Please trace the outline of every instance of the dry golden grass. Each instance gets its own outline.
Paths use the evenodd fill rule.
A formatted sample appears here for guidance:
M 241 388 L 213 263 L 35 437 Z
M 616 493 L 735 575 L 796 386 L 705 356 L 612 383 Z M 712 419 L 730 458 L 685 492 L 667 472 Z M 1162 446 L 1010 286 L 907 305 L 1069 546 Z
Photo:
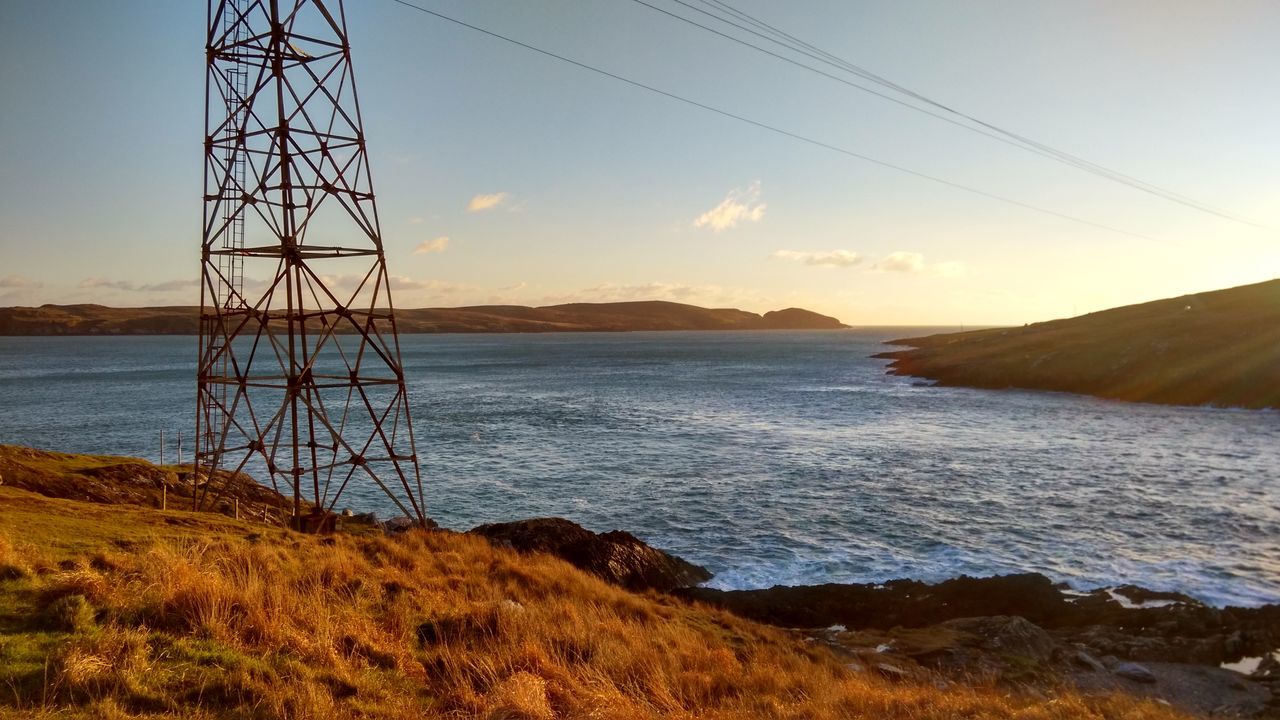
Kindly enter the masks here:
M 257 718 L 474 718 L 544 720 L 555 718 L 1026 718 L 1121 718 L 1139 720 L 1176 717 L 1161 706 L 1120 697 L 1090 700 L 1066 693 L 1050 698 L 1013 697 L 991 688 L 894 684 L 850 670 L 830 653 L 789 633 L 654 594 L 637 596 L 606 584 L 554 558 L 519 556 L 474 537 L 416 532 L 399 538 L 307 537 L 276 529 L 192 539 L 163 538 L 131 551 L 99 551 L 63 558 L 55 564 L 0 534 L 0 565 L 24 569 L 0 584 L 0 606 L 12 609 L 0 628 L 0 666 L 26 664 L 27 674 L 0 671 L 0 705 L 25 716 L 131 717 L 138 715 Z M 93 610 L 91 626 L 58 632 L 21 619 L 69 596 L 82 596 Z

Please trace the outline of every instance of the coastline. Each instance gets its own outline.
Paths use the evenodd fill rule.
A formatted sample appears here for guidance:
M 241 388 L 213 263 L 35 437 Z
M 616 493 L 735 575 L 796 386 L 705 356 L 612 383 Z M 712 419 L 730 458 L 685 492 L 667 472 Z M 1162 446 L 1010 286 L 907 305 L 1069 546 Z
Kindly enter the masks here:
M 1161 404 L 1266 409 L 1280 408 L 1280 279 L 1250 285 L 1111 309 L 1073 318 L 1012 327 L 894 339 L 885 344 L 909 348 L 878 353 L 872 357 L 890 360 L 888 374 L 926 379 L 939 386 L 1069 392 L 1108 399 Z
M 1177 593 L 1157 592 L 1130 585 L 1079 593 L 1034 572 L 978 578 L 962 576 L 933 584 L 904 579 L 872 584 L 828 584 L 729 591 L 699 587 L 712 575 L 621 530 L 597 534 L 561 518 L 545 518 L 480 526 L 465 533 L 439 529 L 426 531 L 446 545 L 472 537 L 531 558 L 554 556 L 585 573 L 627 591 L 692 609 L 710 609 L 779 629 L 807 644 L 835 654 L 849 671 L 894 683 L 919 683 L 943 689 L 981 682 L 1024 696 L 1060 692 L 1063 687 L 1088 695 L 1124 694 L 1155 699 L 1191 713 L 1263 717 L 1280 710 L 1280 618 L 1280 605 L 1214 608 Z M 284 532 L 281 539 L 308 537 L 283 530 L 288 505 L 282 496 L 244 476 L 217 513 L 177 510 L 190 479 L 190 466 L 158 466 L 132 458 L 80 456 L 8 446 L 0 456 L 0 498 L 12 512 L 0 519 L 0 529 L 38 538 L 56 532 L 50 548 L 91 550 L 102 540 L 114 545 L 117 556 L 143 550 L 159 536 L 133 530 L 121 538 L 105 518 L 143 528 L 158 521 L 163 533 L 200 533 L 216 538 L 246 517 L 253 536 Z M 406 533 L 403 524 L 355 514 L 334 519 L 337 538 L 394 538 Z M 88 521 L 94 533 L 70 532 L 57 528 Z M 166 495 L 171 509 L 158 511 Z M 448 632 L 440 625 L 430 633 Z
M 714 309 L 663 301 L 642 301 L 607 303 L 576 303 L 538 307 L 518 306 L 481 306 L 450 308 L 397 308 L 396 324 L 399 334 L 504 333 L 762 330 L 828 330 L 848 327 L 837 319 L 799 308 L 788 308 L 759 314 L 731 308 Z M 95 305 L 46 305 L 35 307 L 0 307 L 0 336 L 99 336 L 200 335 L 200 307 L 192 306 L 117 308 Z M 269 317 L 248 309 L 239 313 L 249 324 L 275 328 L 284 322 L 278 313 Z M 334 333 L 343 334 L 356 331 L 335 314 L 328 325 L 324 317 L 312 319 L 316 328 L 332 328 Z

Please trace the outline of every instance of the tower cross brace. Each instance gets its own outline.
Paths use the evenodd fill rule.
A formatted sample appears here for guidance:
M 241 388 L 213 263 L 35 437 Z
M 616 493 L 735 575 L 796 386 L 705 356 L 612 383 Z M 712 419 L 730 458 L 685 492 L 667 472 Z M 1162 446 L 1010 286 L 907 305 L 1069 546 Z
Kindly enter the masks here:
M 383 496 L 415 523 L 426 524 L 422 484 L 391 294 L 394 279 L 387 271 L 341 0 L 208 0 L 201 303 L 197 404 L 194 506 L 216 509 L 243 472 L 265 474 L 274 488 L 292 498 L 292 525 L 311 530 L 345 498 L 374 503 Z

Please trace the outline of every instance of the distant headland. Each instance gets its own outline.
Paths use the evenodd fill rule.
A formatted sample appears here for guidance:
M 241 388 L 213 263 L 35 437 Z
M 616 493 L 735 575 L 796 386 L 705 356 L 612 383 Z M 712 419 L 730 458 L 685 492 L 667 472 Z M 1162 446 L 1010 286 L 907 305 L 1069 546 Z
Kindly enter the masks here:
M 913 348 L 876 355 L 893 361 L 889 366 L 891 374 L 929 378 L 941 385 L 986 388 L 1014 388 L 1071 392 L 1127 401 L 1248 408 L 1280 408 L 1280 279 L 1261 283 L 1126 306 L 1072 318 L 1028 325 L 894 340 L 888 343 Z
M 607 303 L 576 303 L 537 307 L 501 305 L 437 308 L 399 309 L 395 312 L 400 333 L 532 333 L 553 332 L 775 330 L 828 330 L 848 327 L 836 319 L 796 307 L 759 314 L 736 309 L 711 309 L 665 301 L 640 301 Z M 195 306 L 116 308 L 93 304 L 61 305 L 48 304 L 35 307 L 0 307 L 0 336 L 117 335 L 194 335 L 199 333 L 199 308 Z

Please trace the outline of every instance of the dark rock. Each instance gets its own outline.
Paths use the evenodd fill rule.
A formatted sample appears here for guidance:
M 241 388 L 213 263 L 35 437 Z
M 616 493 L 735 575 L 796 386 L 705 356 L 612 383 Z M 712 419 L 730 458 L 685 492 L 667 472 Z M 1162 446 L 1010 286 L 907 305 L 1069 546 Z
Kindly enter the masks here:
M 1159 602 L 1172 603 L 1200 604 L 1195 599 L 1181 593 L 1160 591 L 1155 591 L 1129 584 L 1125 584 L 1112 588 L 1112 591 L 1136 604 Z
M 413 529 L 419 527 L 419 523 L 415 519 L 405 516 L 398 516 L 387 520 L 378 524 L 385 533 L 392 534 L 399 534 Z M 439 527 L 436 522 L 428 518 L 424 527 L 428 530 L 437 530 Z
M 713 576 L 707 570 L 650 546 L 629 533 L 618 531 L 596 534 L 570 521 L 560 518 L 540 518 L 513 522 L 483 525 L 468 532 L 487 538 L 491 541 L 523 552 L 546 552 L 557 556 L 612 583 L 635 591 L 649 589 L 667 591 L 704 582 Z
M 1280 678 L 1280 653 L 1274 652 L 1265 655 L 1254 672 L 1253 677 L 1259 679 L 1265 679 Z
M 1140 664 L 1133 662 L 1122 662 L 1113 667 L 1112 672 L 1116 675 L 1131 680 L 1142 683 L 1151 684 L 1156 682 L 1156 676 L 1146 667 Z
M 896 681 L 904 681 L 911 678 L 911 673 L 899 667 L 885 663 L 876 663 L 874 668 L 878 674 L 888 679 Z
M 1105 591 L 1068 595 L 1041 574 L 1022 574 L 984 578 L 961 577 L 932 585 L 912 580 L 893 580 L 882 585 L 836 584 L 794 587 L 776 586 L 765 590 L 722 591 L 705 588 L 689 588 L 676 591 L 679 596 L 718 605 L 744 617 L 784 627 L 817 628 L 840 624 L 852 630 L 925 627 L 964 617 L 1002 615 L 1019 616 L 1049 631 L 1058 641 L 1085 646 L 1094 656 L 1113 655 L 1129 660 L 1215 664 L 1245 655 L 1262 655 L 1280 646 L 1280 604 L 1253 608 L 1212 608 L 1178 594 L 1149 592 L 1125 585 L 1123 596 L 1144 602 L 1155 600 L 1173 601 L 1158 607 L 1126 607 Z
M 1102 673 L 1107 671 L 1107 667 L 1103 663 L 1087 652 L 1083 650 L 1078 650 L 1072 657 L 1073 662 L 1082 667 L 1094 672 Z
M 1017 615 L 1039 624 L 1072 611 L 1065 597 L 1046 577 L 1035 573 L 984 578 L 961 577 L 933 585 L 911 580 L 895 580 L 879 585 L 851 584 L 828 584 L 796 587 L 778 586 L 765 590 L 725 591 L 697 588 L 680 591 L 681 595 L 719 605 L 756 620 L 786 627 L 824 627 L 839 623 L 851 628 L 923 627 L 958 618 L 997 615 Z
M 938 627 L 962 632 L 979 639 L 975 645 L 986 651 L 1019 658 L 1034 663 L 1047 663 L 1051 661 L 1059 644 L 1044 630 L 1021 617 L 1013 616 L 993 616 L 956 619 L 942 623 Z
M 890 634 L 902 634 L 901 639 L 895 642 L 900 652 L 924 666 L 954 677 L 981 677 L 1006 685 L 1023 687 L 1036 684 L 1054 674 L 1059 658 L 1068 656 L 1069 649 L 1057 641 L 1041 628 L 1023 618 L 1015 616 L 992 616 L 955 619 L 933 626 L 912 631 L 890 630 Z

